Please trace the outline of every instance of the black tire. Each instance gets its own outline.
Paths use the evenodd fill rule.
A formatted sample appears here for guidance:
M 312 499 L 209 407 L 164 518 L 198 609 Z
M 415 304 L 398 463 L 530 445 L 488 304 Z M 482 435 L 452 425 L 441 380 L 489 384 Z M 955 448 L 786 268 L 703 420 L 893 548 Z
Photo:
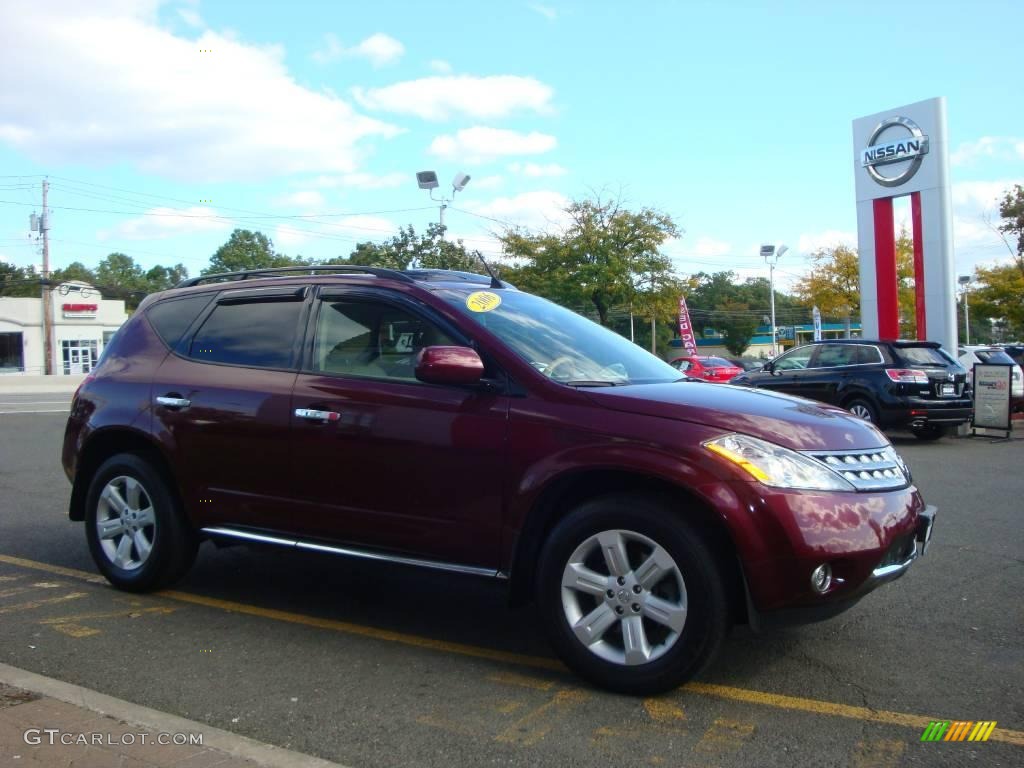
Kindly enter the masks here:
M 100 572 L 117 588 L 132 592 L 144 592 L 170 585 L 182 577 L 191 566 L 196 556 L 198 541 L 186 520 L 178 502 L 161 473 L 137 454 L 123 453 L 111 457 L 102 464 L 92 478 L 86 498 L 85 515 L 85 530 L 90 552 Z M 147 510 L 151 510 L 153 526 L 139 526 L 151 541 L 151 550 L 143 559 L 136 545 L 129 543 L 128 552 L 140 561 L 132 567 L 120 567 L 106 552 L 98 532 L 101 496 L 105 488 L 113 481 L 119 493 L 129 479 L 141 485 L 140 499 L 148 499 Z M 111 504 L 104 501 L 104 515 L 116 515 Z M 124 534 L 108 540 L 111 546 L 132 534 Z
M 580 676 L 606 689 L 632 695 L 651 695 L 674 689 L 709 666 L 729 630 L 731 612 L 721 568 L 702 534 L 657 499 L 637 494 L 620 494 L 586 502 L 568 514 L 549 535 L 542 549 L 536 584 L 538 604 L 550 642 L 563 661 Z M 616 530 L 645 537 L 669 553 L 685 587 L 686 620 L 672 642 L 661 642 L 667 649 L 650 661 L 628 665 L 603 658 L 576 637 L 563 604 L 562 576 L 573 553 L 595 534 Z M 622 622 L 611 626 L 596 644 L 613 649 L 616 640 L 625 648 Z M 638 618 L 645 626 L 645 640 L 668 630 L 651 620 L 644 609 Z M 628 619 L 632 598 L 628 582 L 618 596 Z M 664 580 L 651 589 L 651 597 L 667 585 Z M 605 602 L 604 597 L 585 596 L 596 604 Z M 641 548 L 632 567 L 645 557 Z M 669 590 L 676 579 L 668 576 Z M 630 546 L 643 547 L 640 542 L 632 542 Z
M 942 438 L 946 434 L 946 430 L 941 427 L 932 425 L 910 430 L 916 438 L 923 441 L 935 441 Z
M 878 412 L 876 406 L 866 399 L 860 398 L 855 398 L 846 402 L 844 407 L 856 416 L 872 423 L 878 426 Z

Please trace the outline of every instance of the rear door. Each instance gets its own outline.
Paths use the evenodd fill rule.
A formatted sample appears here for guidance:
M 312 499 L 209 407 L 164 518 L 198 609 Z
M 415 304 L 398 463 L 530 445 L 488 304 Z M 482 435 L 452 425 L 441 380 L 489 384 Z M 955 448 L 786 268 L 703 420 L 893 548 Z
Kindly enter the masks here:
M 173 445 L 183 500 L 192 518 L 202 526 L 227 525 L 283 531 L 291 527 L 289 508 L 293 480 L 289 442 L 291 392 L 296 376 L 298 350 L 303 336 L 308 305 L 305 299 L 306 288 L 289 287 L 221 291 L 158 368 L 152 387 L 154 423 L 164 442 Z
M 315 333 L 292 396 L 293 430 L 290 449 L 299 471 L 297 513 L 306 536 L 338 541 L 366 548 L 388 550 L 463 565 L 497 567 L 509 403 L 507 395 L 493 390 L 426 384 L 415 379 L 414 366 L 417 352 L 430 345 L 468 345 L 468 340 L 429 309 L 393 291 L 332 287 L 323 289 L 315 305 Z

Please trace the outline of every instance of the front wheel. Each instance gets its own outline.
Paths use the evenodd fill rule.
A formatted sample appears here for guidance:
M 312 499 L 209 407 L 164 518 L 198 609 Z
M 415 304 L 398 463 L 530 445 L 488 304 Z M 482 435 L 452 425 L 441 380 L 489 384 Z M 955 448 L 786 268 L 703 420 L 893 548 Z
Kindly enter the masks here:
M 164 477 L 138 455 L 125 453 L 113 456 L 103 463 L 92 478 L 86 500 L 85 530 L 90 551 L 99 570 L 117 588 L 134 592 L 147 591 L 171 584 L 183 575 L 195 558 L 198 543 Z
M 618 495 L 587 502 L 573 511 L 555 527 L 544 546 L 538 576 L 538 602 L 551 643 L 565 663 L 579 675 L 609 690 L 636 695 L 650 695 L 676 688 L 710 663 L 728 631 L 730 613 L 727 595 L 719 565 L 702 535 L 659 502 L 640 495 Z

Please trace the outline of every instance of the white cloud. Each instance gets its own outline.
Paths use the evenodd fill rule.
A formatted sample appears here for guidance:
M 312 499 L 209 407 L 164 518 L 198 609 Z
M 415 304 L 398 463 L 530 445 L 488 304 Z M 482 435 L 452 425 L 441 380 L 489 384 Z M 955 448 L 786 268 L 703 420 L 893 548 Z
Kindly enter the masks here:
M 274 240 L 275 244 L 292 250 L 317 241 L 333 246 L 340 252 L 348 253 L 356 242 L 383 240 L 397 232 L 398 228 L 393 222 L 385 218 L 371 215 L 354 215 L 338 220 L 333 218 L 305 220 L 301 222 L 278 225 L 274 232 Z
M 319 191 L 313 190 L 302 190 L 284 195 L 277 198 L 272 202 L 275 207 L 298 207 L 306 209 L 315 209 L 322 208 L 325 201 L 323 196 Z
M 955 249 L 958 266 L 965 271 L 977 263 L 1008 257 L 1009 253 L 999 235 L 990 225 L 998 226 L 1000 219 L 998 210 L 1000 202 L 1008 189 L 1012 188 L 1014 184 L 1024 184 L 1024 178 L 992 181 L 967 181 L 957 182 L 952 185 L 953 220 Z
M 950 154 L 950 163 L 954 166 L 962 166 L 969 165 L 979 158 L 992 158 L 1011 159 L 1015 155 L 1019 158 L 1024 159 L 1024 143 L 1019 138 L 984 136 L 974 141 L 961 143 L 957 149 Z
M 161 207 L 151 208 L 146 214 L 120 222 L 114 228 L 97 232 L 97 239 L 103 241 L 112 239 L 133 240 L 154 240 L 198 233 L 224 231 L 233 226 L 230 221 L 219 217 L 215 209 L 204 206 L 195 206 L 184 209 Z
M 130 7 L 122 0 L 97 0 L 86 3 L 56 0 L 45 4 L 0 4 L 0 29 L 4 30 L 4 45 L 0 47 L 0 142 L 44 165 L 61 163 L 130 164 L 143 171 L 193 182 L 264 178 L 299 172 L 353 172 L 362 156 L 360 141 L 397 134 L 398 128 L 356 113 L 345 100 L 299 86 L 284 66 L 282 49 L 251 45 L 208 31 L 192 41 L 157 25 L 154 3 Z M 26 93 L 47 94 L 26 108 Z
M 531 10 L 547 19 L 549 21 L 555 21 L 558 17 L 557 9 L 550 6 L 538 3 L 533 3 L 529 6 Z
M 559 177 L 567 174 L 568 170 L 562 166 L 556 163 L 544 164 L 539 164 L 530 162 L 524 163 L 516 162 L 509 165 L 508 167 L 511 172 L 532 178 L 553 177 Z
M 482 126 L 459 130 L 455 135 L 442 135 L 435 138 L 429 148 L 429 153 L 447 160 L 463 162 L 469 164 L 481 164 L 502 156 L 517 155 L 540 154 L 553 150 L 558 144 L 554 136 L 537 132 L 521 133 L 516 131 Z
M 565 210 L 570 201 L 559 192 L 548 190 L 537 190 L 510 197 L 499 197 L 487 203 L 463 203 L 463 207 L 478 214 L 499 220 L 503 224 L 523 227 L 530 230 L 546 230 L 551 228 L 564 226 L 568 220 Z
M 185 8 L 178 8 L 177 12 L 181 19 L 189 26 L 195 28 L 204 28 L 205 24 L 198 12 L 193 9 Z
M 357 102 L 368 109 L 414 115 L 427 120 L 446 120 L 454 116 L 488 119 L 499 118 L 523 111 L 538 113 L 550 112 L 553 89 L 533 78 L 509 75 L 485 76 L 452 75 L 448 76 L 434 76 L 401 82 L 380 88 L 354 88 L 352 92 Z
M 834 247 L 838 245 L 857 247 L 857 233 L 848 231 L 831 229 L 818 232 L 801 234 L 797 243 L 797 252 L 803 254 L 810 254 L 820 249 Z
M 414 177 L 413 173 L 394 172 L 383 174 L 375 174 L 367 172 L 356 172 L 332 176 L 321 175 L 309 180 L 302 182 L 302 186 L 311 186 L 322 189 L 347 188 L 367 190 L 394 188 L 407 184 L 411 184 Z
M 440 59 L 432 59 L 429 63 L 431 70 L 440 74 L 450 74 L 453 70 L 452 65 L 447 61 Z
M 324 47 L 313 52 L 310 56 L 319 63 L 326 64 L 342 58 L 362 58 L 367 60 L 376 68 L 397 62 L 405 53 L 404 45 L 398 40 L 383 33 L 376 33 L 350 48 L 346 48 L 335 34 L 327 33 L 324 37 Z
M 499 175 L 490 175 L 479 178 L 472 178 L 472 186 L 474 190 L 481 189 L 493 189 L 501 186 L 504 182 L 504 178 Z
M 724 255 L 730 253 L 731 249 L 730 243 L 712 238 L 707 236 L 702 236 L 697 239 L 692 250 L 694 256 L 703 257 L 715 257 Z

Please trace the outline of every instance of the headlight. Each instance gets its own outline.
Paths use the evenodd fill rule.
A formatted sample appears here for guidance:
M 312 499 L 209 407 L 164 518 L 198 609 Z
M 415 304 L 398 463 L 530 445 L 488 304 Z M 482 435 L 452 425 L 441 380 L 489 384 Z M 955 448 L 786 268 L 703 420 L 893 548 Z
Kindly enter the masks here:
M 731 434 L 703 443 L 704 447 L 733 463 L 764 484 L 775 487 L 796 489 L 854 491 L 854 486 L 844 478 L 820 462 L 796 452 L 760 439 L 740 434 Z

